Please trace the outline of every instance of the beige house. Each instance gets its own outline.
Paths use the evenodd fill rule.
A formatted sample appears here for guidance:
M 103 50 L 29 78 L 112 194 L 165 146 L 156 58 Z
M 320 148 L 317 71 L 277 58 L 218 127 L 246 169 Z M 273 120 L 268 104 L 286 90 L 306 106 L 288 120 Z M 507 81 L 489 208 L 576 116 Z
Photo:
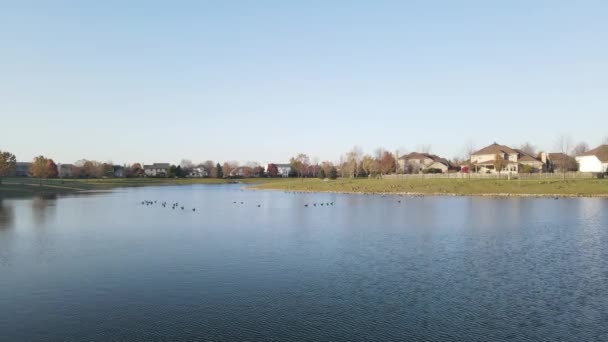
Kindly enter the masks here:
M 148 165 L 144 165 L 144 170 L 145 176 L 152 177 L 166 177 L 169 171 L 170 165 L 169 163 L 153 163 L 155 164 Z
M 412 153 L 402 156 L 398 160 L 398 164 L 400 172 L 411 173 L 418 173 L 430 169 L 437 169 L 444 173 L 448 172 L 451 166 L 450 162 L 446 159 L 438 156 L 427 153 L 412 152 Z
M 72 164 L 58 164 L 58 174 L 59 178 L 70 178 L 74 176 L 74 165 Z
M 543 171 L 545 168 L 545 163 L 540 159 L 526 153 L 518 149 L 514 149 L 504 145 L 494 143 L 479 150 L 472 154 L 470 160 L 472 167 L 472 172 L 485 173 L 496 173 L 500 172 L 515 173 L 521 172 L 525 166 L 533 171 Z M 502 170 L 496 170 L 497 158 L 502 165 Z

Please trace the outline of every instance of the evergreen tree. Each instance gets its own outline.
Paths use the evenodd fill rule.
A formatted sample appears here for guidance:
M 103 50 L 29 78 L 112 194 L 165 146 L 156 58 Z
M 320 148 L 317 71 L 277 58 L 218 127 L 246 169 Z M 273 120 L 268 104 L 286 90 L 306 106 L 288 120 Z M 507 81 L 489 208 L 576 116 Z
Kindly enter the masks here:
M 325 171 L 321 168 L 318 173 L 318 178 L 321 179 L 325 179 L 326 177 Z
M 329 176 L 328 178 L 333 180 L 337 179 L 338 173 L 337 174 L 337 169 L 334 167 L 332 167 L 329 172 Z
M 217 178 L 223 178 L 223 171 L 222 167 L 218 162 L 216 166 L 217 172 Z

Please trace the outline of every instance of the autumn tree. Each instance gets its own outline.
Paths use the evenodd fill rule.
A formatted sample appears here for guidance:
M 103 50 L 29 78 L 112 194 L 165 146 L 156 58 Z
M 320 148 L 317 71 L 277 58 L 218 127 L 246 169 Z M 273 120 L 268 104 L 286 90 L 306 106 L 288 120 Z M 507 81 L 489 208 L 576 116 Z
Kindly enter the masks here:
M 16 157 L 12 153 L 5 151 L 0 151 L 0 186 L 2 183 L 2 178 L 5 177 L 9 176 L 15 170 L 16 166 Z
M 303 177 L 310 163 L 309 157 L 305 154 L 301 153 L 297 155 L 297 156 L 290 159 L 291 168 L 296 172 L 298 177 Z
M 132 178 L 133 177 L 143 177 L 144 175 L 144 171 L 140 163 L 135 163 L 130 166 L 131 167 L 126 168 L 126 177 Z
M 580 142 L 573 148 L 572 152 L 573 156 L 580 156 L 585 153 L 589 150 L 589 147 L 587 143 L 585 142 Z
M 361 159 L 363 153 L 360 147 L 354 146 L 346 155 L 346 160 L 341 166 L 342 171 L 344 172 L 346 176 L 356 178 L 358 175 L 358 165 Z
M 223 171 L 223 175 L 230 176 L 233 170 L 239 167 L 239 163 L 236 161 L 225 161 L 222 167 Z
M 562 177 L 565 181 L 566 173 L 569 167 L 568 168 L 569 158 L 565 157 L 569 156 L 571 151 L 572 139 L 568 135 L 562 134 L 557 137 L 556 142 L 556 147 L 558 151 L 562 153 L 562 157 L 559 161 L 560 167 L 562 171 Z
M 330 171 L 334 166 L 332 162 L 328 161 L 323 161 L 320 166 L 321 170 L 322 168 L 324 172 L 328 177 L 330 172 Z
M 394 156 L 391 152 L 387 151 L 383 151 L 380 157 L 379 162 L 379 170 L 382 175 L 385 175 L 396 172 L 396 161 Z
M 365 174 L 372 176 L 376 176 L 378 174 L 379 170 L 379 165 L 378 160 L 374 159 L 373 157 L 369 155 L 365 155 L 362 159 L 360 164 Z
M 107 163 L 102 163 L 100 167 L 100 172 L 99 172 L 101 177 L 113 177 L 114 175 L 114 170 L 113 163 L 109 162 L 105 162 Z
M 506 167 L 507 163 L 507 162 L 500 154 L 496 154 L 493 162 L 495 170 L 500 174 L 501 171 Z
M 255 177 L 264 177 L 265 175 L 265 170 L 262 166 L 258 165 L 259 166 L 255 166 L 252 170 L 252 176 Z
M 192 161 L 188 159 L 183 159 L 180 161 L 180 165 L 179 165 L 183 173 L 186 174 L 190 173 L 194 167 L 194 165 Z
M 269 163 L 267 166 L 267 170 L 266 172 L 268 177 L 277 177 L 278 175 L 278 169 L 277 165 L 273 163 Z
M 431 150 L 432 148 L 430 144 L 420 144 L 422 145 L 418 145 L 417 150 L 421 153 L 431 153 Z
M 528 142 L 526 142 L 520 146 L 520 150 L 527 154 L 531 156 L 535 156 L 536 154 L 536 150 L 535 146 Z
M 43 156 L 42 155 L 34 158 L 30 167 L 30 174 L 35 178 L 47 178 L 47 159 Z
M 209 174 L 210 177 L 212 177 L 211 174 L 214 168 L 215 163 L 211 160 L 207 160 L 201 164 L 206 169 Z
M 46 178 L 57 178 L 58 176 L 58 169 L 56 163 L 52 160 L 54 159 L 47 159 L 46 162 Z

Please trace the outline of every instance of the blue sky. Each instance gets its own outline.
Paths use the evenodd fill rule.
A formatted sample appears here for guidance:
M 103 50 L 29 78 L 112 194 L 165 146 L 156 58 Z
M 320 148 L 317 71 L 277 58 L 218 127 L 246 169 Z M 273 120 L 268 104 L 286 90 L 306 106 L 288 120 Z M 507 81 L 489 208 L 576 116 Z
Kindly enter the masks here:
M 356 144 L 368 153 L 379 147 L 412 151 L 422 144 L 431 144 L 433 152 L 449 158 L 460 154 L 469 139 L 479 148 L 496 141 L 517 146 L 528 140 L 541 149 L 553 149 L 558 134 L 569 134 L 574 141 L 585 140 L 594 148 L 608 133 L 608 1 L 266 1 L 0 1 L 0 149 L 12 151 L 22 161 L 43 153 L 59 162 L 72 162 L 82 158 L 117 162 L 178 162 L 183 158 L 194 160 L 284 161 L 301 151 L 320 160 L 335 160 Z

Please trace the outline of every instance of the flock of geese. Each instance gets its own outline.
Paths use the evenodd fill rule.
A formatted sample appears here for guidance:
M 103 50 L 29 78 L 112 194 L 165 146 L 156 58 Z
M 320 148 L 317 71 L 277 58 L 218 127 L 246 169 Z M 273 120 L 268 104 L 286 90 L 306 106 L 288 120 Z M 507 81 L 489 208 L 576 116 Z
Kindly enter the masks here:
M 153 206 L 157 204 L 158 203 L 155 199 L 154 201 L 149 200 L 145 200 L 141 202 L 141 205 L 149 206 Z M 181 207 L 178 202 L 175 202 L 170 204 L 172 209 L 174 210 L 178 209 L 185 210 L 185 207 L 182 205 Z M 160 203 L 163 208 L 167 207 L 168 203 L 166 202 L 162 202 Z M 192 208 L 191 211 L 195 212 L 196 210 L 196 208 Z
M 185 211 L 185 206 L 179 204 L 179 202 L 170 203 L 166 202 L 160 202 L 161 206 L 164 208 L 170 205 L 173 210 L 180 209 Z M 309 206 L 315 207 L 319 206 L 321 207 L 325 206 L 329 207 L 334 206 L 334 202 L 322 202 L 320 203 L 308 203 L 304 204 L 304 207 L 311 207 Z M 153 206 L 159 203 L 155 200 L 153 201 L 151 200 L 145 200 L 141 202 L 141 205 L 149 206 Z M 246 203 L 243 201 L 233 201 L 233 204 L 238 204 L 243 205 Z M 399 199 L 395 201 L 400 204 L 403 202 Z M 284 192 L 287 193 L 300 194 L 297 192 Z M 191 208 L 191 211 L 195 212 L 197 208 Z M 258 208 L 262 206 L 261 204 L 257 204 Z M 382 197 L 386 197 L 386 195 L 382 195 Z M 409 196 L 412 197 L 418 197 L 416 196 Z
M 161 207 L 166 208 L 169 204 L 173 210 L 179 209 L 184 210 L 185 210 L 185 206 L 182 205 L 180 206 L 179 202 L 175 202 L 170 204 L 166 202 L 161 202 Z M 141 201 L 141 205 L 144 206 L 153 206 L 159 203 L 155 199 L 154 201 L 150 200 L 143 200 L 145 201 Z M 324 202 L 320 203 L 312 203 L 313 208 L 314 207 L 321 206 L 334 206 L 334 202 Z M 233 201 L 233 204 L 238 204 L 242 205 L 246 203 L 242 201 Z M 306 203 L 308 204 L 304 204 L 304 207 L 309 207 L 310 204 Z M 192 208 L 191 211 L 195 212 L 197 208 Z M 261 207 L 261 204 L 257 204 L 257 207 Z

